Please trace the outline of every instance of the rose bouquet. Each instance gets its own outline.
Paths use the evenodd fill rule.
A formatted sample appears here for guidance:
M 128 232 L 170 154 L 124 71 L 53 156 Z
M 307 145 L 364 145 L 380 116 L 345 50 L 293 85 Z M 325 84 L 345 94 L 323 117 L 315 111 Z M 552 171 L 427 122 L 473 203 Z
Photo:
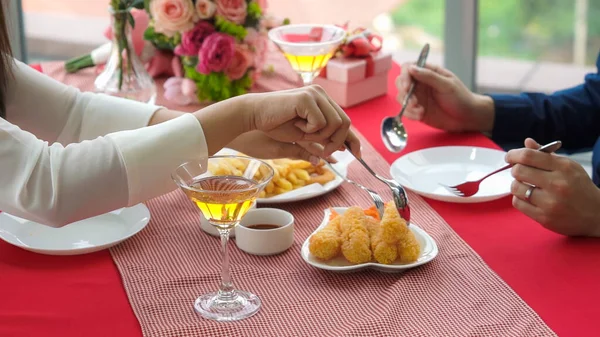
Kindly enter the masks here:
M 149 24 L 144 34 L 144 38 L 152 43 L 160 53 L 172 53 L 181 69 L 174 78 L 170 78 L 165 84 L 165 98 L 185 104 L 197 101 L 218 101 L 246 93 L 260 74 L 264 65 L 268 41 L 266 33 L 272 23 L 265 13 L 267 6 L 266 0 L 145 0 L 145 8 L 150 18 Z

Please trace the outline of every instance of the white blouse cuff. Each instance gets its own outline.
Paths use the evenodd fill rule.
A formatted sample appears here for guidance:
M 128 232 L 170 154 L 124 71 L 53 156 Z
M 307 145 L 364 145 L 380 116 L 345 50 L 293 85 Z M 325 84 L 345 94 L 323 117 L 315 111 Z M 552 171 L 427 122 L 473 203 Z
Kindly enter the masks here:
M 202 167 L 207 167 L 208 151 L 205 137 L 200 123 L 194 115 L 187 113 L 179 117 L 156 125 L 130 131 L 124 131 L 106 135 L 115 142 L 120 151 L 127 174 L 130 206 L 173 190 L 176 186 L 171 177 L 174 170 L 180 165 L 188 161 L 199 161 Z

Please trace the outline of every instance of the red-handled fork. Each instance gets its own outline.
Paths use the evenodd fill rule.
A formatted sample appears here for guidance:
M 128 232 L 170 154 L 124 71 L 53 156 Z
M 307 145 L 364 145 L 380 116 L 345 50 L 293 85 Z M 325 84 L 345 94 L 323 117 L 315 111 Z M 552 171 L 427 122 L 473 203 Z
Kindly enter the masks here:
M 503 171 L 512 167 L 512 164 L 507 164 L 507 165 L 496 170 L 486 175 L 477 181 L 473 181 L 465 182 L 461 184 L 454 186 L 448 186 L 441 184 L 439 184 L 448 190 L 448 191 L 457 196 L 462 197 L 468 197 L 472 196 L 478 192 L 479 188 L 481 182 L 491 176 L 499 172 Z M 561 147 L 562 143 L 561 141 L 555 141 L 542 146 L 537 150 L 547 153 L 552 153 L 556 151 Z

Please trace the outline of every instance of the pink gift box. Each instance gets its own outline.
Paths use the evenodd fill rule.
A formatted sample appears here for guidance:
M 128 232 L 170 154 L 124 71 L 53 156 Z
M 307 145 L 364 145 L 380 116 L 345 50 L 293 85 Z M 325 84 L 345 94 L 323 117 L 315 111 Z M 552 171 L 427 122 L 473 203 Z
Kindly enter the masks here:
M 313 83 L 322 86 L 332 98 L 342 107 L 346 108 L 358 104 L 387 93 L 387 75 L 392 65 L 392 58 L 390 53 L 372 53 L 372 57 L 368 60 L 364 58 L 347 58 L 339 57 L 330 60 L 320 76 L 314 79 Z
M 350 107 L 382 95 L 387 94 L 387 79 L 388 75 L 387 72 L 385 73 L 369 77 L 353 83 L 346 83 L 327 79 L 320 77 L 314 79 L 314 84 L 320 85 L 334 101 L 344 108 Z

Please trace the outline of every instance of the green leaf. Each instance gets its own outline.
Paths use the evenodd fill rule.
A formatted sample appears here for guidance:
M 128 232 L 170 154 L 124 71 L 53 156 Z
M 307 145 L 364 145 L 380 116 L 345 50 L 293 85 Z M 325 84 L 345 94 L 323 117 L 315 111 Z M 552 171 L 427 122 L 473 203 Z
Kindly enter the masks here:
M 149 14 L 150 12 L 150 2 L 153 0 L 144 0 L 144 7 Z
M 183 64 L 185 77 L 190 79 L 196 83 L 198 99 L 202 102 L 207 101 L 220 101 L 239 95 L 245 94 L 252 87 L 252 79 L 249 71 L 245 76 L 238 80 L 232 81 L 223 73 L 211 73 L 207 75 L 199 73 L 195 68 L 195 66 L 191 66 L 184 60 Z
M 217 29 L 219 31 L 226 34 L 231 35 L 239 40 L 243 40 L 247 34 L 246 30 L 243 26 L 239 25 L 227 20 L 221 16 L 217 15 L 215 19 L 215 26 Z
M 135 20 L 131 12 L 128 12 L 127 15 L 127 19 L 129 23 L 130 24 L 132 29 L 135 28 Z
M 256 18 L 260 18 L 262 15 L 262 10 L 258 4 L 254 1 L 253 1 L 248 4 L 247 9 L 248 16 L 250 16 Z
M 144 39 L 151 42 L 154 46 L 160 50 L 167 50 L 171 51 L 181 42 L 181 36 L 178 32 L 174 37 L 168 37 L 163 34 L 155 32 L 152 20 L 148 26 L 144 33 Z
M 144 40 L 152 41 L 154 37 L 155 34 L 154 29 L 150 24 L 144 32 L 143 36 Z
M 130 8 L 143 9 L 144 9 L 145 5 L 145 1 L 143 0 L 133 0 L 133 1 L 130 6 Z

